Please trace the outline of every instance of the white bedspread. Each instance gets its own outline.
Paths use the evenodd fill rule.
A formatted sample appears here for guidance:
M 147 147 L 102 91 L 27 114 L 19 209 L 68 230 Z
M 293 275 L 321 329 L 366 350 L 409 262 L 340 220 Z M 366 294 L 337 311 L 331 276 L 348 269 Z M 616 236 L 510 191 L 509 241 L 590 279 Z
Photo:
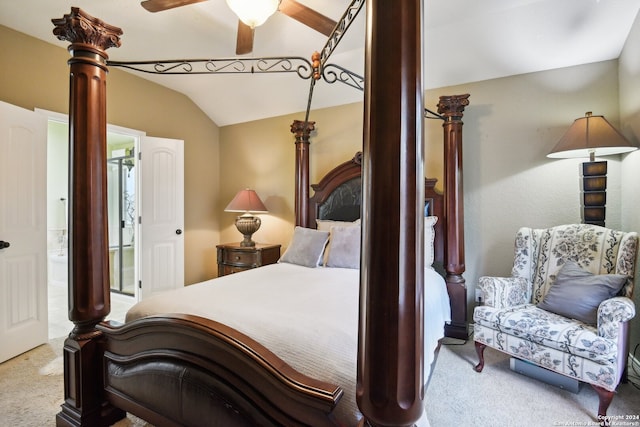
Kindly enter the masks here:
M 225 324 L 255 339 L 301 373 L 342 387 L 345 393 L 334 412 L 338 420 L 350 426 L 355 426 L 360 416 L 355 400 L 358 324 L 359 270 L 332 268 L 311 268 L 285 263 L 279 263 L 211 280 L 155 296 L 137 304 L 128 312 L 126 321 L 161 313 L 187 313 L 212 319 Z M 429 372 L 437 343 L 444 333 L 444 323 L 450 321 L 449 301 L 444 280 L 433 270 L 425 269 L 425 378 L 429 378 Z

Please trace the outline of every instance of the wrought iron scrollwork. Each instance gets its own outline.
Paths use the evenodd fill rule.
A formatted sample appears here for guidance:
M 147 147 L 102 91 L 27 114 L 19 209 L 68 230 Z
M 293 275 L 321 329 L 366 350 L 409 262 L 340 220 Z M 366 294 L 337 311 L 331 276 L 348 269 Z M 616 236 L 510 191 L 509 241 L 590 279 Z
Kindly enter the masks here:
M 244 73 L 256 74 L 261 73 L 296 73 L 300 78 L 305 79 L 311 78 L 313 71 L 311 62 L 303 57 L 266 57 L 262 58 L 231 58 L 209 59 L 164 60 L 142 61 L 108 61 L 108 66 L 125 68 L 145 73 L 174 75 L 179 74 L 221 74 Z
M 171 60 L 133 61 L 108 61 L 107 66 L 125 68 L 145 73 L 166 75 L 213 74 L 240 74 L 245 73 L 249 74 L 270 73 L 295 73 L 301 78 L 307 80 L 313 76 L 314 70 L 312 63 L 307 59 L 300 57 L 269 57 L 248 59 L 240 58 L 205 59 Z M 329 64 L 322 68 L 322 78 L 328 83 L 340 82 L 361 91 L 364 90 L 364 77 L 335 64 Z
M 334 64 L 328 64 L 323 67 L 322 72 L 322 77 L 327 83 L 332 84 L 337 81 L 362 91 L 364 90 L 364 77 L 352 72 L 349 70 Z
M 330 36 L 321 52 L 321 61 L 322 67 L 326 62 L 339 43 L 351 24 L 355 19 L 365 2 L 365 0 L 353 0 L 346 10 Z

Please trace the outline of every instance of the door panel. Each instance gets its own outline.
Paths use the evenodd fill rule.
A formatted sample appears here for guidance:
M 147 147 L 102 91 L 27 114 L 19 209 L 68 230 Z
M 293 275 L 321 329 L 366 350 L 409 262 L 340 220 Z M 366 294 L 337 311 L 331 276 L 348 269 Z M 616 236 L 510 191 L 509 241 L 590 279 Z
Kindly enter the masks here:
M 0 363 L 47 341 L 48 328 L 47 309 L 46 242 L 46 156 L 47 120 L 45 116 L 0 101 L 0 240 L 11 245 L 0 250 Z
M 170 139 L 145 137 L 141 141 L 141 157 L 140 161 L 141 183 L 141 249 L 142 257 L 141 268 L 141 283 L 140 298 L 146 298 L 157 293 L 184 286 L 184 164 L 183 141 Z

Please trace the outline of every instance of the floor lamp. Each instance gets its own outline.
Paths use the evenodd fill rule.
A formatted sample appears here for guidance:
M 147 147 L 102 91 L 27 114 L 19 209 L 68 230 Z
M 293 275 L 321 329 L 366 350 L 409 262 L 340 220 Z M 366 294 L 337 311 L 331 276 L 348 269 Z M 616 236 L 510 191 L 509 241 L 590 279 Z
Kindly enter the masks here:
M 605 226 L 605 215 L 607 175 L 607 161 L 595 161 L 595 156 L 605 156 L 630 152 L 639 148 L 630 142 L 601 115 L 594 115 L 590 112 L 586 112 L 585 117 L 577 118 L 547 157 L 552 158 L 572 158 L 589 157 L 589 161 L 582 164 L 582 223 Z

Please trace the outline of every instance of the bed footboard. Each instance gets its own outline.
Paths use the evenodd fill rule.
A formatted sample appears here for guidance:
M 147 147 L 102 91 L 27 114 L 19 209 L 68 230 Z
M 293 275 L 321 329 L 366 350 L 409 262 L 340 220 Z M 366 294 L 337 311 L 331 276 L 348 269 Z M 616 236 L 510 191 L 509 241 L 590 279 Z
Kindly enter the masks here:
M 336 426 L 332 412 L 344 392 L 341 388 L 302 375 L 260 344 L 236 330 L 214 321 L 190 315 L 173 314 L 143 318 L 121 326 L 102 322 L 97 328 L 104 333 L 104 359 L 103 366 L 106 400 L 113 405 L 157 425 L 195 426 L 204 423 L 211 426 L 256 426 L 297 425 Z

